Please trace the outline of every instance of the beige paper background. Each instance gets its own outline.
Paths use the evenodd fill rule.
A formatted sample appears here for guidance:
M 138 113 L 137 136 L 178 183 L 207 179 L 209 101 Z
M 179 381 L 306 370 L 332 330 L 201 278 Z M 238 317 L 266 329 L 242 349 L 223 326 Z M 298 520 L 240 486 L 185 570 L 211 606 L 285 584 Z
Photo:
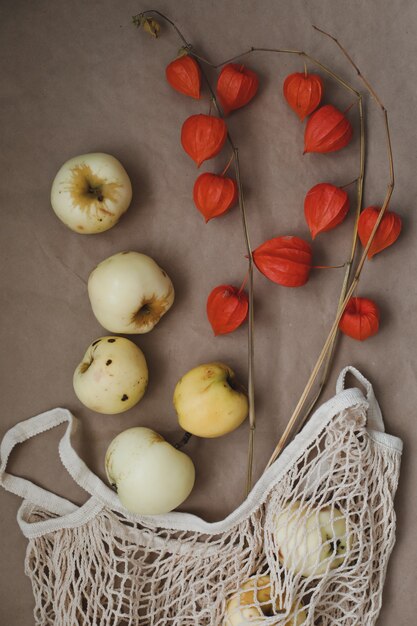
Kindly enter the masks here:
M 198 171 L 179 145 L 180 124 L 191 114 L 208 111 L 207 101 L 197 102 L 175 93 L 165 82 L 164 69 L 181 44 L 167 26 L 157 42 L 130 26 L 130 16 L 148 7 L 131 1 L 3 1 L 0 6 L 1 148 L 1 323 L 0 328 L 2 397 L 0 435 L 19 421 L 55 406 L 67 407 L 82 420 L 75 443 L 81 457 L 102 477 L 105 448 L 117 432 L 138 424 L 153 427 L 173 441 L 179 436 L 171 398 L 176 379 L 194 365 L 217 358 L 228 362 L 244 381 L 246 374 L 246 329 L 215 340 L 205 317 L 205 300 L 212 286 L 226 282 L 239 284 L 246 271 L 243 240 L 238 210 L 206 225 L 192 203 L 191 192 Z M 342 338 L 325 398 L 333 394 L 337 372 L 347 363 L 359 367 L 373 382 L 385 416 L 388 431 L 405 439 L 405 451 L 397 500 L 398 538 L 389 568 L 379 626 L 408 626 L 415 623 L 416 607 L 416 401 L 416 227 L 413 218 L 417 192 L 415 136 L 417 19 L 414 0 L 365 2 L 332 0 L 171 2 L 160 0 L 154 7 L 167 12 L 201 53 L 218 62 L 252 46 L 303 48 L 359 86 L 354 74 L 332 43 L 313 31 L 312 22 L 338 35 L 377 90 L 389 111 L 397 180 L 392 205 L 404 219 L 401 241 L 368 264 L 358 294 L 376 299 L 382 311 L 381 334 L 363 344 Z M 303 69 L 297 57 L 256 54 L 245 60 L 261 77 L 261 87 L 254 104 L 229 118 L 229 128 L 239 148 L 253 246 L 281 233 L 308 237 L 302 209 L 304 194 L 313 184 L 326 180 L 342 185 L 355 177 L 358 166 L 358 132 L 350 148 L 332 156 L 302 155 L 303 127 L 283 101 L 280 88 L 286 74 Z M 105 333 L 91 313 L 85 283 L 92 268 L 102 259 L 123 249 L 140 250 L 153 256 L 170 275 L 177 291 L 176 305 L 152 333 L 134 339 L 146 354 L 150 371 L 149 391 L 139 406 L 120 416 L 107 417 L 92 413 L 78 402 L 72 390 L 72 373 L 90 342 Z M 332 321 L 342 277 L 340 271 L 315 272 L 305 288 L 286 291 L 256 274 L 256 387 L 257 423 L 255 475 L 260 474 L 304 386 Z M 135 195 L 130 209 L 118 226 L 99 236 L 81 236 L 68 230 L 56 218 L 49 206 L 50 185 L 57 170 L 68 157 L 92 151 L 106 151 L 121 159 L 131 178 Z M 192 440 L 187 448 L 197 467 L 197 484 L 185 508 L 212 521 L 223 517 L 241 502 L 244 489 L 247 430 L 245 426 L 220 440 Z M 33 598 L 23 568 L 26 542 L 16 525 L 17 497 L 0 492 L 0 624 L 27 626 L 33 623 Z M 20 447 L 13 457 L 10 469 L 80 503 L 87 496 L 69 480 L 56 455 L 61 428 Z M 368 96 L 364 97 L 369 135 L 365 205 L 382 203 L 388 178 L 383 128 L 380 113 Z M 346 260 L 353 215 L 337 230 L 319 237 L 314 246 L 316 264 L 337 264 Z M 353 98 L 326 79 L 326 100 L 347 108 Z M 229 157 L 225 151 L 201 171 L 218 171 Z M 356 114 L 349 113 L 357 131 Z

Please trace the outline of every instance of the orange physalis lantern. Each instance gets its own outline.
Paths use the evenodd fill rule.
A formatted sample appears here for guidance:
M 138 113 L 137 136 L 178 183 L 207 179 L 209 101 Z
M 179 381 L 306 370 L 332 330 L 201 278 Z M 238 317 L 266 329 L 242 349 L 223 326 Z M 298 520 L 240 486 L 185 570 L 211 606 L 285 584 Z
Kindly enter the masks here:
M 400 216 L 391 211 L 386 211 L 379 225 L 374 238 L 368 251 L 367 256 L 369 259 L 386 248 L 394 243 L 397 239 L 401 231 L 402 223 Z M 358 232 L 360 241 L 365 248 L 379 215 L 381 208 L 372 206 L 363 210 L 360 216 L 358 224 Z
M 226 116 L 233 110 L 243 107 L 250 102 L 257 93 L 259 82 L 257 75 L 251 70 L 242 65 L 230 63 L 224 66 L 219 76 L 216 89 L 218 98 L 224 112 Z
M 240 326 L 247 317 L 249 305 L 247 294 L 242 290 L 230 285 L 220 285 L 212 290 L 208 297 L 207 304 L 207 315 L 215 335 L 230 333 Z
M 353 297 L 349 301 L 339 323 L 339 327 L 342 332 L 352 338 L 362 341 L 376 334 L 379 328 L 379 310 L 376 304 L 371 300 L 365 298 Z
M 347 192 L 338 187 L 328 183 L 320 183 L 311 188 L 305 197 L 304 206 L 305 217 L 313 239 L 321 232 L 329 231 L 341 223 L 345 218 L 349 209 L 349 198 Z
M 166 77 L 168 82 L 176 91 L 196 99 L 200 99 L 201 79 L 201 72 L 198 64 L 195 59 L 188 55 L 183 55 L 170 63 L 166 69 Z
M 320 76 L 315 74 L 299 73 L 293 73 L 284 80 L 283 91 L 284 96 L 289 105 L 302 121 L 318 107 L 321 101 L 323 90 L 323 82 Z
M 204 173 L 199 176 L 195 182 L 193 190 L 193 197 L 195 205 L 205 218 L 206 223 L 213 218 L 221 215 L 229 210 L 235 203 L 238 197 L 238 190 L 236 181 L 227 177 L 210 173 Z
M 265 242 L 253 252 L 253 259 L 255 264 L 259 271 L 272 281 L 283 286 L 292 287 L 298 287 L 304 285 L 308 280 L 312 264 L 312 251 L 309 243 L 300 238 L 293 236 L 275 237 Z
M 324 105 L 314 112 L 308 120 L 305 130 L 304 145 L 304 153 L 327 153 L 339 150 L 346 146 L 351 140 L 353 133 L 353 129 L 351 123 L 342 112 L 332 105 Z
M 223 119 L 209 115 L 199 114 L 190 117 L 183 123 L 181 134 L 181 142 L 185 151 L 196 163 L 198 167 L 206 160 L 216 156 L 222 149 L 227 137 L 227 128 Z

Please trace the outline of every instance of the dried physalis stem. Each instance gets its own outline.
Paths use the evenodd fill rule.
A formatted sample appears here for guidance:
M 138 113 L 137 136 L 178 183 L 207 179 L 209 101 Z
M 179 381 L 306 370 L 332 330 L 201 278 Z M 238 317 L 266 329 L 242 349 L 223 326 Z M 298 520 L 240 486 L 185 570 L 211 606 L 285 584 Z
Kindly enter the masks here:
M 304 203 L 304 209 L 305 217 L 313 239 L 321 232 L 329 231 L 341 223 L 345 218 L 349 209 L 349 198 L 346 191 L 329 183 L 320 183 L 311 188 L 306 195 Z
M 379 310 L 375 302 L 369 299 L 356 297 L 350 299 L 340 320 L 339 325 L 340 330 L 346 335 L 356 340 L 363 341 L 377 333 L 379 329 L 379 321 L 380 317 Z
M 352 138 L 353 130 L 351 123 L 342 112 L 332 105 L 325 105 L 314 112 L 308 120 L 305 130 L 304 144 L 304 153 L 327 153 L 339 150 L 348 145 Z
M 221 175 L 217 175 L 210 173 L 204 173 L 199 176 L 195 182 L 193 190 L 193 196 L 194 202 L 197 208 L 205 218 L 206 223 L 211 219 L 219 216 L 227 212 L 236 202 L 238 198 L 238 189 L 236 181 L 228 177 Z
M 166 78 L 170 85 L 178 92 L 196 99 L 200 99 L 201 81 L 201 71 L 198 64 L 195 59 L 187 54 L 180 56 L 169 64 L 166 69 Z
M 247 316 L 249 306 L 247 294 L 241 288 L 239 289 L 231 285 L 220 285 L 212 290 L 208 297 L 207 304 L 207 315 L 215 335 L 227 334 L 238 328 L 245 320 Z
M 189 117 L 183 124 L 181 134 L 181 142 L 185 151 L 196 163 L 198 167 L 206 160 L 212 158 L 218 154 L 223 147 L 227 137 L 227 128 L 223 119 L 210 115 L 198 114 Z
M 379 225 L 373 240 L 368 251 L 367 256 L 369 259 L 391 245 L 396 241 L 400 234 L 402 226 L 401 217 L 392 211 L 386 211 Z M 370 206 L 363 210 L 360 216 L 358 226 L 358 232 L 360 240 L 363 246 L 366 247 L 379 215 L 381 207 Z
M 155 38 L 158 38 L 160 30 L 160 24 L 154 19 L 141 14 L 134 16 L 132 18 L 133 23 L 138 27 L 141 27 L 147 33 Z
M 224 114 L 227 115 L 232 111 L 242 107 L 249 103 L 257 93 L 259 82 L 256 73 L 242 65 L 230 63 L 224 66 L 219 76 L 216 89 L 218 98 L 222 107 Z
M 278 284 L 289 287 L 298 287 L 304 285 L 308 280 L 312 265 L 312 251 L 309 243 L 300 238 L 293 236 L 275 237 L 265 242 L 253 252 L 253 259 L 255 264 L 259 271 L 272 281 Z
M 302 121 L 318 107 L 322 99 L 323 87 L 323 82 L 320 76 L 316 74 L 309 74 L 305 72 L 303 73 L 294 73 L 286 77 L 283 87 L 283 93 L 285 98 L 289 105 Z

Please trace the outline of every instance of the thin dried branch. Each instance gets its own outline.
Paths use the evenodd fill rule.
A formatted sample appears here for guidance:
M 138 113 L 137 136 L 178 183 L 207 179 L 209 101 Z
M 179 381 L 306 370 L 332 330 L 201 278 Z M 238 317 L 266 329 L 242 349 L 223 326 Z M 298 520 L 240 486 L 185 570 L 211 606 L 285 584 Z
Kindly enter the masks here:
M 286 428 L 267 465 L 268 468 L 276 459 L 284 448 L 293 427 L 304 402 L 312 386 L 320 368 L 324 360 L 326 351 L 337 331 L 338 326 L 344 310 L 349 300 L 352 296 L 358 284 L 363 267 L 367 259 L 367 254 L 373 241 L 379 226 L 389 205 L 395 184 L 393 158 L 389 124 L 387 110 L 367 79 L 363 75 L 348 53 L 335 37 L 316 27 L 313 27 L 318 31 L 327 36 L 334 41 L 348 60 L 352 65 L 365 86 L 381 109 L 383 116 L 386 136 L 389 170 L 389 179 L 382 207 L 368 241 L 359 260 L 354 276 L 344 299 L 339 309 L 331 329 L 324 346 L 303 393 Z
M 248 223 L 244 199 L 244 195 L 240 169 L 238 149 L 235 145 L 229 131 L 227 137 L 228 142 L 232 149 L 234 158 L 233 157 L 238 189 L 238 198 L 248 262 L 248 294 L 249 298 L 248 341 L 248 383 L 247 383 L 249 407 L 249 433 L 247 467 L 246 494 L 250 491 L 252 483 L 253 467 L 254 441 L 256 423 L 255 406 L 254 377 L 254 304 L 253 271 L 253 260 L 249 234 Z M 223 114 L 218 104 L 215 93 L 201 63 L 201 57 L 194 50 L 192 46 L 185 38 L 174 22 L 169 19 L 162 12 L 150 10 L 140 14 L 139 18 L 150 13 L 156 14 L 172 26 L 180 38 L 190 55 L 194 57 L 199 65 L 201 72 L 210 94 L 210 98 L 219 116 L 223 118 Z

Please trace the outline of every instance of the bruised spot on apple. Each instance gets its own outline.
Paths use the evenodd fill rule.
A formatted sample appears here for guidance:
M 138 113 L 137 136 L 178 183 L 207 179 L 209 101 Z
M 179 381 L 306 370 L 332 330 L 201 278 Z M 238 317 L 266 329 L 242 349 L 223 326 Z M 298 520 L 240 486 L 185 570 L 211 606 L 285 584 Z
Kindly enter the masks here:
M 100 324 L 109 331 L 117 333 L 136 334 L 148 333 L 154 327 L 173 304 L 175 295 L 173 284 L 168 276 L 151 257 L 141 253 L 132 251 L 125 251 L 111 256 L 99 263 L 89 276 L 88 285 L 88 292 L 93 312 Z
M 62 165 L 53 182 L 51 192 L 51 201 L 52 207 L 58 218 L 67 226 L 74 231 L 84 234 L 93 234 L 105 231 L 114 226 L 129 206 L 132 198 L 132 189 L 129 177 L 120 162 L 112 156 L 104 153 L 92 153 L 74 157 Z
M 200 437 L 212 438 L 221 436 L 231 432 L 240 426 L 247 416 L 249 409 L 247 395 L 236 382 L 233 370 L 228 366 L 220 362 L 198 365 L 181 377 L 175 388 L 173 400 L 178 417 L 180 426 L 187 432 Z

